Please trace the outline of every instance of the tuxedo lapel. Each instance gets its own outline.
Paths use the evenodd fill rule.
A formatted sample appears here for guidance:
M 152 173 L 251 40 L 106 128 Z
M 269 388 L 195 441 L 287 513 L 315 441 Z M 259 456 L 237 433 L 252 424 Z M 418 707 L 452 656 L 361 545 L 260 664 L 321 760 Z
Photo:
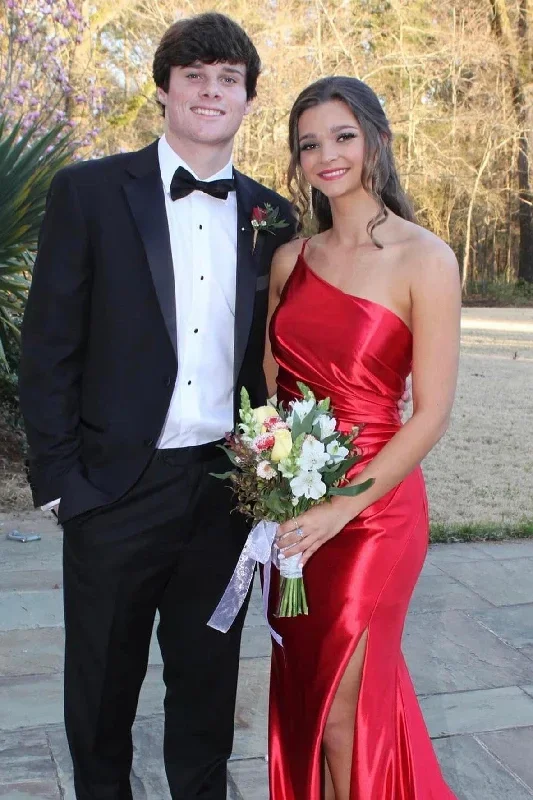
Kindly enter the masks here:
M 234 358 L 234 379 L 236 384 L 239 375 L 247 345 L 253 316 L 257 276 L 260 264 L 261 236 L 257 239 L 255 250 L 253 244 L 253 229 L 251 223 L 251 217 L 253 206 L 262 204 L 259 197 L 253 195 L 255 184 L 242 174 L 235 170 L 235 176 L 237 199 L 237 264 L 236 287 L 235 321 Z
M 127 198 L 144 246 L 156 293 L 162 313 L 174 350 L 177 355 L 177 330 L 174 275 L 166 210 L 158 156 L 158 146 L 156 142 L 143 150 L 133 154 L 127 169 L 130 176 L 124 186 Z

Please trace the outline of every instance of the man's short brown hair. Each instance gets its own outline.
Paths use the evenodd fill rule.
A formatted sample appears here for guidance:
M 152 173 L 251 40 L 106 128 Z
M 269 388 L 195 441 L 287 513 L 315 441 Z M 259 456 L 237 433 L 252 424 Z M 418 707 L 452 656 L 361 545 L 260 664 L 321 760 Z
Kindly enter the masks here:
M 256 95 L 256 86 L 261 67 L 259 55 L 252 41 L 243 29 L 230 18 L 222 14 L 210 12 L 177 21 L 164 34 L 156 51 L 153 62 L 153 76 L 156 86 L 167 92 L 169 87 L 171 67 L 176 66 L 185 67 L 197 62 L 208 64 L 224 62 L 234 64 L 244 64 L 246 68 L 246 83 L 247 99 L 251 101 Z

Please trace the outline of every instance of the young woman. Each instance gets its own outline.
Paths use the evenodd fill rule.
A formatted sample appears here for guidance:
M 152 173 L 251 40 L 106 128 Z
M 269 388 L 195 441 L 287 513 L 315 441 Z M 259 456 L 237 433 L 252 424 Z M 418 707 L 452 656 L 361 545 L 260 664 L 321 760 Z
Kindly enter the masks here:
M 352 484 L 374 478 L 373 487 L 356 497 L 339 497 L 280 525 L 277 542 L 283 556 L 302 553 L 310 616 L 269 620 L 283 638 L 283 648 L 274 644 L 270 726 L 270 788 L 272 800 L 454 800 L 442 777 L 401 651 L 402 632 L 409 602 L 427 551 L 428 515 L 424 483 L 419 464 L 447 429 L 456 384 L 460 321 L 460 288 L 457 261 L 445 243 L 414 223 L 412 211 L 398 181 L 391 148 L 391 131 L 379 100 L 370 88 L 354 78 L 334 77 L 317 81 L 300 94 L 291 112 L 289 184 L 303 215 L 311 208 L 318 224 L 318 235 L 279 247 L 274 257 L 270 294 L 270 339 L 265 366 L 271 389 L 285 403 L 298 396 L 297 380 L 308 384 L 318 398 L 329 396 L 342 431 L 364 424 L 357 441 L 362 457 L 350 474 Z M 412 369 L 414 414 L 402 427 L 397 404 Z M 271 613 L 277 599 L 274 585 Z

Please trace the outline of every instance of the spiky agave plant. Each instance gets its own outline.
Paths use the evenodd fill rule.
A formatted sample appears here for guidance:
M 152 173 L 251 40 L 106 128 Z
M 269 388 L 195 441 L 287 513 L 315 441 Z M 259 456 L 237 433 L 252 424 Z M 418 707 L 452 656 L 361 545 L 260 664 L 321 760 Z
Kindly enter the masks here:
M 62 125 L 56 125 L 43 132 L 41 126 L 35 125 L 24 132 L 20 122 L 13 125 L 0 115 L 0 368 L 9 369 L 6 351 L 9 343 L 18 342 L 20 334 L 20 323 L 27 294 L 40 225 L 43 217 L 48 189 L 54 173 L 72 158 L 73 148 L 70 131 L 66 132 Z

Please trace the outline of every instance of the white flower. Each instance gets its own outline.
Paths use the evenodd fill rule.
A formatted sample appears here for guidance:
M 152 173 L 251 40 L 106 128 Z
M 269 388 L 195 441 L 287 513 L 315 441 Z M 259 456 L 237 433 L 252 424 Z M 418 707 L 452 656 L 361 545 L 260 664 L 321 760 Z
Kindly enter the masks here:
M 322 480 L 321 476 L 318 472 L 314 471 L 302 471 L 290 481 L 290 486 L 295 497 L 305 497 L 311 499 L 317 500 L 324 496 L 327 490 L 326 486 Z
M 301 469 L 309 471 L 318 470 L 327 464 L 330 456 L 326 453 L 324 444 L 314 437 L 309 435 L 305 439 L 302 446 L 301 454 L 297 461 L 298 465 Z
M 317 419 L 315 423 L 318 422 L 320 426 L 320 434 L 322 440 L 332 435 L 335 431 L 336 423 L 335 419 L 325 414 L 321 414 Z
M 265 460 L 260 462 L 257 466 L 256 471 L 258 477 L 266 480 L 270 480 L 276 476 L 276 471 L 268 461 Z
M 292 426 L 295 414 L 301 420 L 314 408 L 315 404 L 314 400 L 308 399 L 310 400 L 296 400 L 291 402 L 291 408 L 292 410 L 290 415 L 287 419 L 287 423 Z
M 339 442 L 335 440 L 329 443 L 326 449 L 328 454 L 330 458 L 330 463 L 339 463 L 345 459 L 349 455 L 349 451 L 345 446 L 341 446 Z

